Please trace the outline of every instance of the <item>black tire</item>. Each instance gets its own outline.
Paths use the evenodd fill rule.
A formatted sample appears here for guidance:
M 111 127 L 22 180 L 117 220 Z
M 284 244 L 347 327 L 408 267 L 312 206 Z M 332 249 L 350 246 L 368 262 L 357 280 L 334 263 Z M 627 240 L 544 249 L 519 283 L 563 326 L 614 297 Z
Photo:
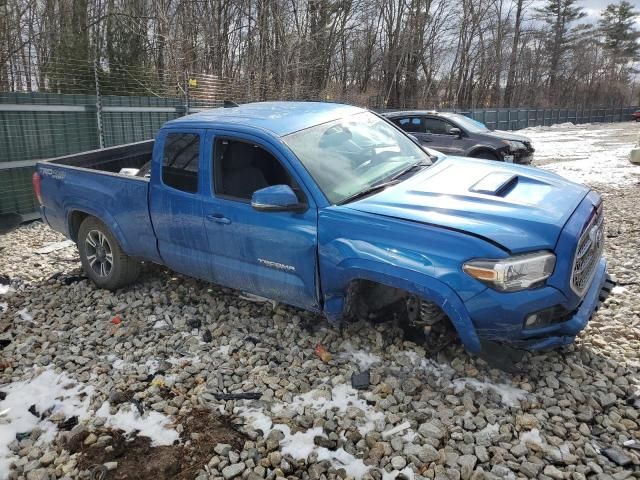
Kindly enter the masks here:
M 138 277 L 140 270 L 140 264 L 123 252 L 115 237 L 104 223 L 94 217 L 87 217 L 82 223 L 78 232 L 77 243 L 83 268 L 88 277 L 99 287 L 110 290 L 114 290 L 130 284 Z
M 500 158 L 495 154 L 489 151 L 485 150 L 472 154 L 473 159 L 474 158 L 483 159 L 495 161 L 500 161 Z

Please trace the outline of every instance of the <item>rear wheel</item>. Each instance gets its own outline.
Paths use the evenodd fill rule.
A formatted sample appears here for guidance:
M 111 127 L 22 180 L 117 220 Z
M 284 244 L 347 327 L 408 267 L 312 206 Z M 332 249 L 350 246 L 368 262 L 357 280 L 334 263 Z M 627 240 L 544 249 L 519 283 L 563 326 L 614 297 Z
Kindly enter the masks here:
M 139 263 L 124 253 L 116 239 L 105 224 L 94 217 L 87 217 L 80 226 L 77 239 L 78 247 L 83 268 L 87 275 L 98 287 L 113 290 L 128 285 L 136 279 L 140 270 Z
M 500 161 L 499 157 L 495 154 L 489 151 L 484 150 L 473 154 L 472 157 L 475 158 L 491 160 L 496 161 Z

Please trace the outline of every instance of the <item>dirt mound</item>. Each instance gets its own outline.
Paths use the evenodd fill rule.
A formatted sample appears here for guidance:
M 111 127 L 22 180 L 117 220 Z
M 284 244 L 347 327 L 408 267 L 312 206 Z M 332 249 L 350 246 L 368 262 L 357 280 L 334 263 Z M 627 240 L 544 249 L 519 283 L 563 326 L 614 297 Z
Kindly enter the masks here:
M 207 464 L 213 455 L 215 446 L 220 443 L 228 444 L 238 451 L 242 450 L 246 437 L 225 420 L 205 410 L 197 410 L 180 420 L 184 428 L 180 443 L 169 446 L 152 446 L 150 438 L 138 436 L 131 439 L 126 437 L 119 431 L 108 430 L 104 432 L 113 436 L 112 449 L 94 445 L 81 448 L 82 454 L 79 464 L 81 470 L 92 470 L 93 478 L 101 478 L 107 480 L 124 480 L 128 479 L 147 480 L 184 480 L 194 478 L 197 471 Z M 117 468 L 107 472 L 104 463 L 117 462 Z

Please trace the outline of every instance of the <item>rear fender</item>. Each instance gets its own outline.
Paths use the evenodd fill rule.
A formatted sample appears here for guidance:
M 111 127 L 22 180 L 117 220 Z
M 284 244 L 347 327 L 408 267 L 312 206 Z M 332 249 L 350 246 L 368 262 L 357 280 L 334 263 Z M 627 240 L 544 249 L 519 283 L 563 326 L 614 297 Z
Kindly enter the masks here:
M 79 241 L 75 236 L 73 231 L 72 218 L 74 213 L 78 212 L 92 216 L 103 222 L 109 229 L 116 238 L 120 246 L 124 253 L 129 254 L 131 253 L 130 246 L 120 226 L 107 210 L 99 212 L 85 205 L 80 206 L 80 205 L 71 204 L 65 206 L 65 211 L 68 212 L 66 218 L 67 232 L 67 236 L 77 242 Z
M 398 267 L 366 260 L 351 260 L 348 265 L 343 265 L 344 269 L 342 279 L 344 283 L 341 294 L 331 295 L 325 295 L 325 315 L 331 321 L 338 321 L 342 319 L 345 308 L 345 296 L 351 283 L 358 280 L 367 280 L 406 291 L 438 305 L 446 313 L 465 347 L 470 353 L 479 353 L 481 346 L 474 325 L 461 299 L 452 289 L 442 282 L 430 276 Z

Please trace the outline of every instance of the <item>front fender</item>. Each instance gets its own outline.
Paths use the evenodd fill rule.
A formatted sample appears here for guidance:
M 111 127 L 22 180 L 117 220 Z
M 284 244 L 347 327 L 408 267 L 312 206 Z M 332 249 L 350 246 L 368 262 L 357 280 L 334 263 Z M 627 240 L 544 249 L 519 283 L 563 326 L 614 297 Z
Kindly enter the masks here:
M 440 306 L 450 319 L 466 349 L 472 353 L 478 353 L 481 348 L 479 339 L 472 321 L 461 299 L 452 289 L 442 282 L 428 275 L 384 263 L 363 259 L 352 259 L 341 266 L 344 268 L 342 278 L 346 285 L 355 280 L 367 280 L 397 288 L 416 295 Z M 335 321 L 340 319 L 344 310 L 345 295 L 325 295 L 325 314 L 329 320 Z
M 477 352 L 480 347 L 475 328 L 463 302 L 488 288 L 463 272 L 462 264 L 470 258 L 495 258 L 505 255 L 498 247 L 480 238 L 457 231 L 381 215 L 372 214 L 351 208 L 346 205 L 321 209 L 319 213 L 319 254 L 322 297 L 324 301 L 324 310 L 329 320 L 337 321 L 342 317 L 346 295 L 351 281 L 359 279 L 373 281 L 410 292 L 439 305 L 448 315 L 466 347 L 470 352 Z

